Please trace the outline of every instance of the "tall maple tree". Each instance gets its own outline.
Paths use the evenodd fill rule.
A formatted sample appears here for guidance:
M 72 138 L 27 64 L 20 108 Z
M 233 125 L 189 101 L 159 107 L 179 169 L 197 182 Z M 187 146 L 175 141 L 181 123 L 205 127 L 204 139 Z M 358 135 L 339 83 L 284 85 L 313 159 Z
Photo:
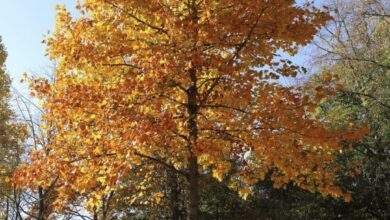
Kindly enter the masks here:
M 302 45 L 309 43 L 316 32 L 330 17 L 310 4 L 298 6 L 294 0 L 217 0 L 213 1 L 205 0 L 86 0 L 77 6 L 82 15 L 75 20 L 64 7 L 59 5 L 55 33 L 47 40 L 49 57 L 58 62 L 55 82 L 51 83 L 44 79 L 34 80 L 32 84 L 39 98 L 43 99 L 46 112 L 43 119 L 56 129 L 55 136 L 50 145 L 50 154 L 43 160 L 39 160 L 40 151 L 33 152 L 32 166 L 38 175 L 28 175 L 28 169 L 18 174 L 20 180 L 32 182 L 38 180 L 44 185 L 48 174 L 37 170 L 49 170 L 57 175 L 58 207 L 64 206 L 64 201 L 71 199 L 74 192 L 88 197 L 88 208 L 92 211 L 103 205 L 100 199 L 124 185 L 124 180 L 135 167 L 143 166 L 143 172 L 150 172 L 147 184 L 157 183 L 153 174 L 155 165 L 163 166 L 187 178 L 188 204 L 188 219 L 199 219 L 199 179 L 203 175 L 212 175 L 220 181 L 229 176 L 230 186 L 245 198 L 250 192 L 250 186 L 263 179 L 270 172 L 276 188 L 292 182 L 305 189 L 318 190 L 324 194 L 339 197 L 346 196 L 332 183 L 338 169 L 331 161 L 343 146 L 340 140 L 356 140 L 365 132 L 331 131 L 326 128 L 326 123 L 315 119 L 314 111 L 317 103 L 325 94 L 324 89 L 317 88 L 317 99 L 311 99 L 298 88 L 287 88 L 270 81 L 281 76 L 295 76 L 300 68 L 281 56 L 284 52 L 294 55 Z

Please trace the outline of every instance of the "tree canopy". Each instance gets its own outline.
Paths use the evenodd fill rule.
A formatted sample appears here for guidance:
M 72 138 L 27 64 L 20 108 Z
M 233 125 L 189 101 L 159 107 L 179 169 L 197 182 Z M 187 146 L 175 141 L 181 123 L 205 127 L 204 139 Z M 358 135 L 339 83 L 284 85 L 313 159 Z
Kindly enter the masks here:
M 339 168 L 332 160 L 344 149 L 343 141 L 359 140 L 367 131 L 350 123 L 342 129 L 330 129 L 328 122 L 319 119 L 315 112 L 317 104 L 334 88 L 323 86 L 316 88 L 309 96 L 302 87 L 284 87 L 272 81 L 280 76 L 294 77 L 301 69 L 283 57 L 282 53 L 296 54 L 300 47 L 309 43 L 320 28 L 330 19 L 329 15 L 310 4 L 300 6 L 294 1 L 277 0 L 265 1 L 167 1 L 87 0 L 77 5 L 82 17 L 74 19 L 64 7 L 58 6 L 55 32 L 46 41 L 50 58 L 58 62 L 53 83 L 43 79 L 32 79 L 32 85 L 39 98 L 43 100 L 45 113 L 43 119 L 48 129 L 54 129 L 55 134 L 48 148 L 50 152 L 36 151 L 32 152 L 32 162 L 25 165 L 17 175 L 19 181 L 34 189 L 40 186 L 49 186 L 57 178 L 56 189 L 58 197 L 54 204 L 60 210 L 66 208 L 67 202 L 83 197 L 87 202 L 87 209 L 92 213 L 103 206 L 102 200 L 125 185 L 126 180 L 138 166 L 146 177 L 138 189 L 139 193 L 131 195 L 131 201 L 143 198 L 143 189 L 160 181 L 156 172 L 157 167 L 163 167 L 185 178 L 186 184 L 189 219 L 199 219 L 199 179 L 211 175 L 220 181 L 227 180 L 231 188 L 238 191 L 241 197 L 245 198 L 252 192 L 250 187 L 270 174 L 275 187 L 279 188 L 291 182 L 304 189 L 350 200 L 350 196 L 333 183 Z M 147 201 L 158 204 L 160 195 L 157 191 Z

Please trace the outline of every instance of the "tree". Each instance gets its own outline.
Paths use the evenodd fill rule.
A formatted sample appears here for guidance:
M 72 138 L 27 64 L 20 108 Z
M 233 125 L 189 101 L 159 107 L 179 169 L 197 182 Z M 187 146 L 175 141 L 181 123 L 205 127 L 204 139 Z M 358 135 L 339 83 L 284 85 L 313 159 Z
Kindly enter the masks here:
M 309 43 L 315 33 L 330 17 L 310 4 L 298 6 L 294 1 L 277 0 L 265 1 L 234 1 L 230 0 L 212 1 L 149 1 L 89 0 L 77 5 L 83 16 L 75 20 L 63 7 L 59 7 L 55 32 L 47 41 L 50 57 L 59 63 L 54 84 L 38 78 L 32 82 L 39 98 L 43 99 L 46 112 L 43 119 L 55 127 L 56 134 L 50 146 L 50 154 L 44 161 L 36 160 L 34 166 L 59 174 L 57 206 L 61 206 L 76 192 L 88 196 L 88 209 L 92 212 L 102 205 L 101 199 L 120 187 L 135 167 L 142 165 L 153 179 L 156 163 L 187 179 L 188 219 L 199 219 L 199 178 L 210 175 L 221 181 L 229 176 L 229 185 L 245 198 L 250 194 L 251 186 L 270 173 L 275 187 L 280 187 L 292 181 L 303 189 L 320 191 L 325 195 L 350 198 L 332 183 L 338 169 L 331 161 L 343 146 L 340 139 L 357 140 L 366 132 L 352 126 L 347 130 L 329 130 L 325 122 L 317 120 L 313 112 L 318 102 L 326 93 L 326 88 L 317 88 L 317 97 L 313 99 L 301 92 L 302 88 L 285 88 L 269 80 L 284 76 L 295 76 L 300 69 L 278 53 L 286 52 L 293 55 L 303 45 Z M 25 181 L 45 180 L 39 176 L 26 176 Z M 150 181 L 143 184 L 154 184 Z
M 0 177 L 0 203 L 1 207 L 0 212 L 0 216 L 5 219 L 12 218 L 17 218 L 20 214 L 18 211 L 18 206 L 17 202 L 18 196 L 17 190 L 13 187 L 15 186 L 12 180 L 12 174 L 14 170 L 21 161 L 22 150 L 21 145 L 25 135 L 24 127 L 15 120 L 14 113 L 9 106 L 10 88 L 11 81 L 8 74 L 6 73 L 5 64 L 7 54 L 0 38 Z
M 30 163 L 30 159 L 45 161 L 46 157 L 51 153 L 49 147 L 54 131 L 47 123 L 44 128 L 40 119 L 44 111 L 34 98 L 34 94 L 26 95 L 19 91 L 15 90 L 15 105 L 19 119 L 25 126 L 27 134 L 24 140 L 23 147 L 24 155 L 21 156 L 23 162 L 14 170 L 12 180 L 20 187 L 16 187 L 18 197 L 16 203 L 18 204 L 20 211 L 19 217 L 13 217 L 16 219 L 23 219 L 22 215 L 27 217 L 27 219 L 35 219 L 40 220 L 58 218 L 63 218 L 68 219 L 74 217 L 79 217 L 83 219 L 88 216 L 83 215 L 77 200 L 68 201 L 68 208 L 57 214 L 53 208 L 53 203 L 57 196 L 55 189 L 58 183 L 58 175 L 54 173 L 48 172 L 45 175 L 39 174 L 43 180 L 34 179 L 37 181 L 27 182 L 23 181 L 25 176 L 35 175 L 39 172 L 46 172 L 43 170 L 38 171 L 39 168 Z M 21 80 L 22 84 L 25 80 L 29 80 L 27 75 L 23 74 L 24 79 Z M 50 74 L 45 74 L 51 81 L 55 80 Z M 39 150 L 40 154 L 36 154 Z M 28 169 L 24 168 L 28 165 Z
M 319 56 L 317 61 L 324 66 L 318 74 L 322 77 L 328 75 L 332 76 L 335 83 L 341 84 L 342 88 L 330 99 L 322 104 L 321 109 L 322 115 L 336 127 L 340 127 L 344 121 L 348 120 L 352 123 L 365 123 L 370 129 L 370 134 L 358 142 L 352 142 L 353 148 L 337 160 L 340 166 L 353 160 L 360 165 L 360 175 L 350 173 L 347 169 L 339 178 L 339 185 L 351 192 L 353 199 L 350 204 L 346 204 L 341 201 L 333 200 L 316 200 L 311 209 L 317 211 L 319 207 L 329 207 L 324 209 L 324 218 L 334 218 L 338 217 L 352 219 L 388 219 L 390 215 L 390 175 L 389 171 L 390 135 L 390 42 L 389 32 L 390 28 L 390 6 L 388 1 L 376 0 L 378 1 L 332 1 L 331 8 L 335 19 L 321 32 L 316 43 L 319 48 Z M 351 174 L 356 177 L 351 179 Z M 319 81 L 318 78 L 312 81 Z
M 17 114 L 24 125 L 26 130 L 26 134 L 23 145 L 23 150 L 24 154 L 20 156 L 21 158 L 21 162 L 13 172 L 13 176 L 25 174 L 23 170 L 23 164 L 28 162 L 27 153 L 39 150 L 43 152 L 48 153 L 46 146 L 50 141 L 50 130 L 46 129 L 44 130 L 40 128 L 40 122 L 39 117 L 43 110 L 33 101 L 32 102 L 33 97 L 27 97 L 15 89 L 15 98 L 14 102 L 17 110 Z M 41 220 L 46 219 L 54 212 L 51 204 L 56 196 L 53 188 L 55 187 L 56 177 L 54 174 L 50 180 L 47 178 L 48 183 L 47 187 L 39 183 L 35 183 L 29 182 L 29 188 L 24 188 L 17 187 L 19 197 L 17 201 L 20 211 L 24 216 L 28 216 L 28 219 L 34 219 Z M 16 185 L 18 184 L 18 178 L 12 178 Z M 30 167 L 30 174 L 34 174 L 33 167 Z M 23 219 L 22 214 L 18 217 L 13 217 L 16 219 Z

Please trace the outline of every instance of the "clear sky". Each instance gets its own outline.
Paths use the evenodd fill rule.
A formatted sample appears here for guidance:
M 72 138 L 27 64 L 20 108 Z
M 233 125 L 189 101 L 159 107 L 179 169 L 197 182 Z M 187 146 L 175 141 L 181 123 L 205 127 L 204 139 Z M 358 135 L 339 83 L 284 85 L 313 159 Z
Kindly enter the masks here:
M 23 72 L 32 72 L 37 73 L 47 71 L 50 64 L 49 60 L 44 56 L 45 52 L 45 46 L 41 42 L 48 30 L 53 30 L 55 19 L 55 12 L 54 7 L 58 4 L 65 4 L 70 9 L 74 9 L 76 0 L 0 0 L 0 36 L 2 36 L 3 41 L 8 53 L 8 57 L 6 65 L 8 71 L 13 79 L 15 87 L 19 87 L 20 76 L 21 76 Z
M 33 73 L 44 73 L 50 70 L 50 61 L 44 56 L 45 52 L 45 46 L 41 42 L 48 30 L 54 30 L 55 14 L 54 6 L 60 4 L 65 4 L 68 9 L 75 14 L 75 6 L 76 0 L 0 0 L 0 35 L 7 50 L 9 56 L 6 64 L 8 71 L 13 79 L 13 85 L 17 88 L 21 88 L 19 83 L 22 73 L 26 72 Z M 301 55 L 293 59 L 299 64 L 303 64 L 304 57 Z M 322 0 L 317 0 L 317 2 L 322 2 Z M 300 0 L 298 2 L 304 1 Z

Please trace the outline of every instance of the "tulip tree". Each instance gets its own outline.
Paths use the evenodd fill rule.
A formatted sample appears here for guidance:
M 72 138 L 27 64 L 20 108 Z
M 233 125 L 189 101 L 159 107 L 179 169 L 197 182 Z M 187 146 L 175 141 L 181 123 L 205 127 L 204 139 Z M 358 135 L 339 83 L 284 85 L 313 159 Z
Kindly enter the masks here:
M 220 181 L 224 180 L 244 198 L 250 194 L 251 186 L 270 174 L 276 188 L 291 182 L 304 189 L 320 191 L 324 195 L 348 198 L 333 182 L 338 169 L 332 162 L 334 157 L 343 147 L 341 140 L 357 140 L 364 132 L 352 126 L 349 131 L 335 131 L 327 129 L 326 122 L 315 118 L 315 106 L 326 94 L 325 88 L 318 88 L 310 97 L 302 92 L 302 88 L 289 88 L 281 86 L 271 79 L 282 77 L 293 77 L 302 70 L 281 55 L 287 53 L 294 56 L 302 45 L 307 44 L 330 17 L 310 4 L 298 5 L 294 0 L 249 0 L 245 1 L 229 0 L 147 0 L 85 0 L 78 5 L 81 16 L 75 19 L 62 5 L 58 7 L 55 31 L 46 41 L 50 58 L 58 62 L 54 82 L 36 79 L 31 82 L 46 111 L 43 120 L 55 128 L 55 135 L 50 147 L 50 153 L 44 160 L 40 159 L 42 152 L 33 152 L 33 160 L 19 176 L 23 181 L 45 184 L 46 174 L 37 170 L 48 170 L 59 175 L 57 207 L 65 206 L 65 201 L 72 199 L 72 193 L 88 196 L 88 210 L 102 206 L 101 198 L 124 185 L 123 181 L 135 167 L 143 166 L 147 174 L 143 184 L 151 186 L 159 181 L 152 174 L 156 166 L 167 168 L 187 179 L 188 205 L 188 219 L 199 219 L 199 179 L 204 175 L 211 175 Z M 29 166 L 41 175 L 27 175 Z M 134 199 L 142 197 L 142 190 Z

